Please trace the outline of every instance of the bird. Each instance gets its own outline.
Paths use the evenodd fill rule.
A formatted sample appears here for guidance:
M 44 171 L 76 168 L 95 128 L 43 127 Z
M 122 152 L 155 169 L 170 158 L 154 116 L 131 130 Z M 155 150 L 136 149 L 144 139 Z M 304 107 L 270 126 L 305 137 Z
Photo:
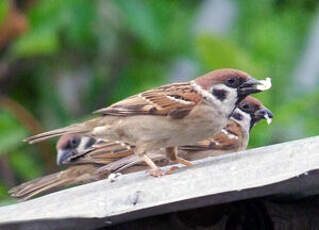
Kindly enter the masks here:
M 165 156 L 179 164 L 190 165 L 192 163 L 177 156 L 177 151 L 176 146 L 194 143 L 209 137 L 220 131 L 226 124 L 230 116 L 240 101 L 250 94 L 265 91 L 271 87 L 265 80 L 259 81 L 242 71 L 233 69 L 219 69 L 205 74 L 189 82 L 174 83 L 158 87 L 124 99 L 108 107 L 100 109 L 93 113 L 100 114 L 100 116 L 84 122 L 70 125 L 66 127 L 43 133 L 27 138 L 24 141 L 31 143 L 35 143 L 49 138 L 66 134 L 77 134 L 85 136 L 104 139 L 112 141 L 121 141 L 136 146 L 134 151 L 137 156 L 145 161 L 150 168 L 149 174 L 158 178 L 166 173 L 156 165 L 145 153 L 163 148 L 166 149 Z
M 203 158 L 209 155 L 218 155 L 218 153 L 225 154 L 226 151 L 232 152 L 244 150 L 247 148 L 249 140 L 249 133 L 256 123 L 265 118 L 270 125 L 273 115 L 271 111 L 262 104 L 258 99 L 248 96 L 238 106 L 233 113 L 227 124 L 218 134 L 214 135 L 210 138 L 200 141 L 193 145 L 178 146 L 178 154 L 191 161 Z M 133 155 L 135 146 L 129 145 L 129 144 L 117 141 L 106 141 L 101 139 L 97 139 L 78 136 L 80 135 L 63 135 L 57 143 L 57 164 L 85 164 L 90 163 L 107 165 L 111 162 L 113 162 L 118 159 Z M 159 159 L 164 160 L 163 154 L 157 152 L 151 152 L 152 159 Z M 116 168 L 110 168 L 110 171 L 114 171 Z M 135 162 L 139 159 L 135 158 Z
M 25 200 L 46 192 L 51 189 L 55 189 L 72 185 L 87 183 L 107 178 L 112 172 L 129 173 L 147 169 L 147 165 L 133 153 L 135 147 L 125 143 L 108 141 L 77 135 L 68 134 L 61 137 L 57 144 L 57 164 L 72 164 L 69 168 L 53 174 L 24 183 L 11 189 L 9 192 L 13 197 Z M 178 146 L 178 153 L 183 155 L 188 160 L 194 160 L 243 150 L 247 148 L 249 140 L 249 132 L 257 122 L 265 118 L 269 125 L 274 116 L 271 111 L 264 106 L 259 100 L 249 96 L 242 101 L 233 113 L 226 126 L 217 134 L 213 137 L 199 142 L 194 145 Z M 150 156 L 156 163 L 163 166 L 169 164 L 168 160 L 161 154 L 152 153 Z

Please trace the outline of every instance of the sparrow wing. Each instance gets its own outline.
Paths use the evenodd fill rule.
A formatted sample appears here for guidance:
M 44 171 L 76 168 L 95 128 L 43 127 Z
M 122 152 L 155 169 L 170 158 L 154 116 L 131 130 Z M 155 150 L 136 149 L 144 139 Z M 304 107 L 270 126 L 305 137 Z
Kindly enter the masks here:
M 99 140 L 98 142 L 91 147 L 86 150 L 75 155 L 70 156 L 69 159 L 65 160 L 66 164 L 70 163 L 71 164 L 87 164 L 85 163 L 94 164 L 100 164 L 105 165 L 122 158 L 134 154 L 134 151 L 133 151 L 135 147 L 130 145 L 123 142 L 117 141 L 115 142 L 111 141 Z
M 166 85 L 155 89 L 150 90 L 128 98 L 123 100 L 108 107 L 96 111 L 95 113 L 100 113 L 104 115 L 123 116 L 145 115 L 149 115 L 170 116 L 177 119 L 183 118 L 185 116 L 201 101 L 201 97 L 193 88 L 189 82 L 184 83 L 178 83 Z
M 201 96 L 195 91 L 190 82 L 184 83 L 176 83 L 167 85 L 141 93 L 123 100 L 108 107 L 96 111 L 93 113 L 98 113 L 103 115 L 122 116 L 149 115 L 168 116 L 174 119 L 180 119 L 188 115 L 193 108 L 201 102 Z M 35 135 L 23 140 L 30 143 L 39 142 L 56 136 L 60 136 L 66 134 L 84 134 L 92 130 L 92 128 L 98 125 L 100 121 L 100 117 L 81 123 L 72 125 L 62 128 Z

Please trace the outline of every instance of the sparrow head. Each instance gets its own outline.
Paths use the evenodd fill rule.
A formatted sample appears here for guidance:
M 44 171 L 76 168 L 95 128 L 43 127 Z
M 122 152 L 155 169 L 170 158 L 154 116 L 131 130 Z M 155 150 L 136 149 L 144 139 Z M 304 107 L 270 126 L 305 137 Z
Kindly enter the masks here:
M 83 153 L 93 145 L 96 141 L 96 139 L 88 137 L 71 134 L 66 134 L 61 137 L 57 143 L 56 147 L 57 151 L 57 164 L 59 165 L 63 164 L 68 163 L 75 157 L 80 155 Z
M 219 69 L 205 74 L 194 80 L 194 82 L 198 85 L 204 90 L 208 91 L 211 96 L 206 95 L 208 100 L 210 99 L 216 102 L 216 98 L 218 101 L 231 103 L 235 102 L 236 105 L 241 101 L 247 96 L 251 94 L 260 92 L 268 89 L 271 87 L 270 78 L 266 78 L 268 79 L 259 81 L 252 77 L 247 73 L 239 70 L 233 69 Z
M 271 120 L 274 116 L 271 111 L 264 106 L 259 100 L 250 96 L 248 96 L 241 102 L 240 103 L 233 113 L 232 116 L 233 119 L 240 123 L 245 123 L 245 125 L 251 129 L 256 123 L 263 119 L 266 119 L 269 125 L 271 122 Z

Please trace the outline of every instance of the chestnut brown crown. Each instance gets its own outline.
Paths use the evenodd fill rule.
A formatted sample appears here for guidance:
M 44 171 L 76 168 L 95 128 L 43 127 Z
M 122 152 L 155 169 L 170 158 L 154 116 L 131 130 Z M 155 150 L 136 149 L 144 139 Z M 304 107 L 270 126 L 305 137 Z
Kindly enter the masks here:
M 201 76 L 194 81 L 204 89 L 208 90 L 213 84 L 222 83 L 223 83 L 230 87 L 235 88 L 239 87 L 241 84 L 245 82 L 251 78 L 249 74 L 240 70 L 232 69 L 217 69 L 219 70 L 212 71 Z
M 261 101 L 251 96 L 247 96 L 239 105 L 238 107 L 242 110 L 245 111 L 249 111 L 254 113 L 260 109 L 264 108 L 264 106 L 261 102 Z
M 77 135 L 71 134 L 66 134 L 62 136 L 61 137 L 58 141 L 56 145 L 56 149 L 58 150 L 65 149 L 71 149 L 76 148 L 79 144 L 81 140 L 81 137 Z
M 246 98 L 241 101 L 238 107 L 241 110 L 249 114 L 251 118 L 251 128 L 253 127 L 255 123 L 263 119 L 270 119 L 274 117 L 273 113 L 267 108 L 257 99 L 250 96 L 247 96 Z

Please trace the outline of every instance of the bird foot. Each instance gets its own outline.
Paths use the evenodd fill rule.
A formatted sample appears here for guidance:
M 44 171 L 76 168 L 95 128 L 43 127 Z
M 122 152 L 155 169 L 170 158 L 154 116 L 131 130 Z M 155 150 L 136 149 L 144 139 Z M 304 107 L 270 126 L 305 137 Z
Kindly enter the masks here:
M 179 168 L 178 166 L 174 166 L 172 167 L 166 171 L 163 170 L 159 168 L 155 169 L 151 169 L 149 172 L 149 175 L 156 177 L 160 177 L 165 175 L 169 175 L 173 173 L 175 170 Z
M 162 169 L 158 168 L 153 168 L 155 169 L 151 169 L 149 172 L 149 176 L 150 175 L 154 177 L 160 177 L 165 175 L 166 174 Z
M 192 166 L 193 165 L 192 162 L 186 160 L 179 157 L 174 161 L 177 163 L 182 164 L 186 166 Z
M 164 173 L 167 174 L 165 175 L 169 175 L 172 174 L 175 170 L 179 168 L 178 166 L 174 166 L 172 167 Z

